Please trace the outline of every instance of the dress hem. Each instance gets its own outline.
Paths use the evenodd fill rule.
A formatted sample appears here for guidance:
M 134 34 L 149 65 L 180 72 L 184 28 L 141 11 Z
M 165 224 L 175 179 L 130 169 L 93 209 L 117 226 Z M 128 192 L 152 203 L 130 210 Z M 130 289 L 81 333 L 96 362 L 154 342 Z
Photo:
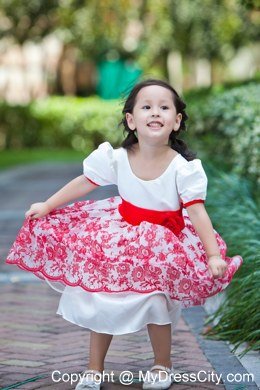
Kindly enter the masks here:
M 164 325 L 172 324 L 172 330 L 173 328 L 174 330 L 177 324 L 173 324 L 171 321 L 166 323 L 151 323 L 149 322 L 142 325 L 142 326 L 135 330 L 130 330 L 126 332 L 117 332 L 109 333 L 106 331 L 105 331 L 98 329 L 93 329 L 90 327 L 89 327 L 79 324 L 72 320 L 65 317 L 63 314 L 56 312 L 56 314 L 60 316 L 65 320 L 71 323 L 81 327 L 98 333 L 109 334 L 115 336 L 117 336 L 129 334 L 137 332 L 141 330 L 146 326 L 149 324 Z

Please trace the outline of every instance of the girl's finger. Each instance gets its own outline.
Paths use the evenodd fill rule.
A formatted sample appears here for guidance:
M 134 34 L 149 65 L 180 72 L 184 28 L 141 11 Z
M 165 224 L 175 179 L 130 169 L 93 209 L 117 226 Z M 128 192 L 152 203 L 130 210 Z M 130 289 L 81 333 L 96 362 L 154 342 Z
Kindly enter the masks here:
M 218 278 L 219 273 L 217 269 L 214 269 L 212 272 L 213 278 Z
M 28 211 L 27 211 L 25 215 L 26 215 L 26 218 L 28 218 L 28 217 L 32 219 L 33 218 L 38 215 L 36 211 L 30 210 Z
M 25 216 L 27 219 L 30 215 L 31 217 L 32 211 L 32 210 L 27 210 L 29 211 L 26 211 Z
M 41 216 L 37 213 L 33 214 L 31 217 L 32 219 L 36 219 L 40 217 Z

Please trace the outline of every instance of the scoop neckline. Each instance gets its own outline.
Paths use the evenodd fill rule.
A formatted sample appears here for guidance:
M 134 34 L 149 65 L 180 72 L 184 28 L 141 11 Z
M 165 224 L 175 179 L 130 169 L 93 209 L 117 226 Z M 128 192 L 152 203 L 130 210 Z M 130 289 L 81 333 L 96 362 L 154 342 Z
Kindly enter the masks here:
M 133 176 L 140 181 L 141 181 L 145 183 L 153 182 L 158 180 L 162 178 L 167 172 L 170 168 L 171 166 L 180 155 L 181 157 L 181 154 L 179 153 L 174 157 L 173 158 L 170 162 L 166 168 L 162 173 L 162 174 L 154 179 L 146 180 L 139 178 L 133 171 L 129 160 L 128 155 L 127 149 L 123 148 L 125 152 L 126 159 L 127 161 L 128 167 L 132 175 Z

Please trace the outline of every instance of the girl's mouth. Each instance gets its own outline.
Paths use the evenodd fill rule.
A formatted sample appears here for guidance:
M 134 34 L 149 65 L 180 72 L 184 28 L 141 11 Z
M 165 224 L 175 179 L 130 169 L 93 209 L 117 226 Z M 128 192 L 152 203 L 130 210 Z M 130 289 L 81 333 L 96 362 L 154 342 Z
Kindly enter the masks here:
M 155 129 L 163 127 L 163 124 L 160 122 L 156 121 L 152 121 L 148 123 L 147 126 L 153 128 L 157 128 Z

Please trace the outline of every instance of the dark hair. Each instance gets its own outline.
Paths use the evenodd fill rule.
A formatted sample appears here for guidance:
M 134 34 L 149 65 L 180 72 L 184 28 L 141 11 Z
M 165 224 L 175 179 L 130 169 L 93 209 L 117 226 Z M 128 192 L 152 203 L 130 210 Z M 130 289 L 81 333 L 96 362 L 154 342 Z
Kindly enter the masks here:
M 123 125 L 124 131 L 128 134 L 120 146 L 126 149 L 130 149 L 134 144 L 138 142 L 135 132 L 131 130 L 128 126 L 126 118 L 126 113 L 132 113 L 135 105 L 137 95 L 139 91 L 143 88 L 148 86 L 157 85 L 166 88 L 172 92 L 174 104 L 177 112 L 182 114 L 182 119 L 178 131 L 172 131 L 169 137 L 170 146 L 179 153 L 186 159 L 189 161 L 193 160 L 195 158 L 196 154 L 189 150 L 187 146 L 183 140 L 177 138 L 180 132 L 186 130 L 186 126 L 185 122 L 188 118 L 188 117 L 185 111 L 186 105 L 180 97 L 174 88 L 170 86 L 167 82 L 161 80 L 153 79 L 147 79 L 136 84 L 131 91 L 125 101 L 124 106 L 122 111 L 123 115 L 123 118 L 119 125 Z

